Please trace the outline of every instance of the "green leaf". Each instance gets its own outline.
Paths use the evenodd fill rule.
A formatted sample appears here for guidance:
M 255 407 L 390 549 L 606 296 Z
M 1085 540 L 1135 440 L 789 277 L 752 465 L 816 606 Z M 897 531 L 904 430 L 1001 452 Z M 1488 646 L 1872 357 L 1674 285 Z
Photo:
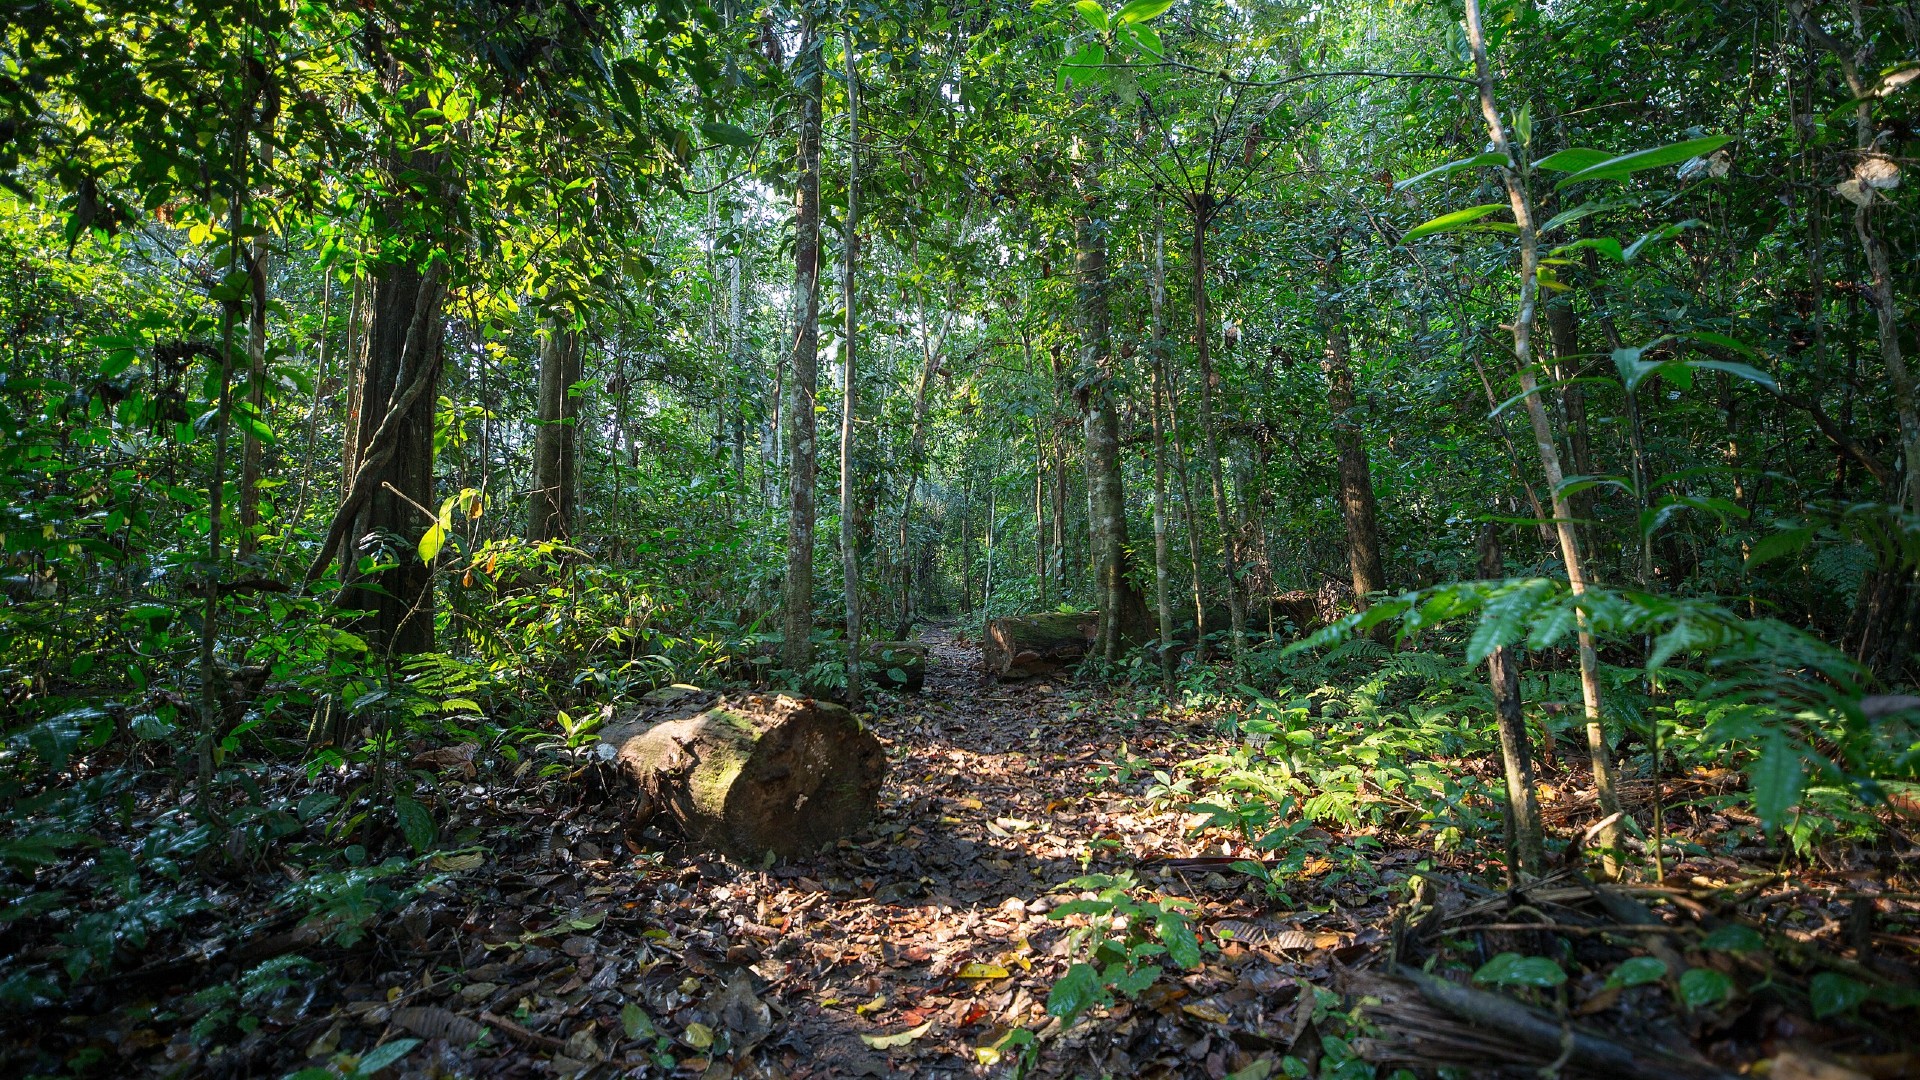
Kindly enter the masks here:
M 1074 1020 L 1097 1002 L 1102 995 L 1102 987 L 1096 970 L 1092 965 L 1082 962 L 1073 964 L 1062 978 L 1054 984 L 1048 995 L 1046 1009 L 1049 1014 L 1061 1020 L 1063 1024 L 1070 1026 Z
M 1131 25 L 1156 19 L 1171 7 L 1173 0 L 1131 0 L 1116 15 L 1117 21 L 1124 25 Z
M 1708 968 L 1691 968 L 1679 978 L 1679 994 L 1682 1002 L 1689 1008 L 1699 1008 L 1711 1006 L 1726 1000 L 1732 990 L 1731 980 L 1724 973 Z
M 1799 527 L 1780 530 L 1763 537 L 1753 543 L 1746 560 L 1746 567 L 1750 570 L 1774 559 L 1798 553 L 1806 547 L 1816 533 L 1812 527 Z
M 1749 365 L 1736 362 L 1712 360 L 1691 360 L 1683 362 L 1688 368 L 1718 370 L 1755 383 L 1771 390 L 1778 385 L 1772 376 Z
M 1605 984 L 1610 987 L 1633 987 L 1658 982 L 1666 976 L 1668 968 L 1665 962 L 1657 958 L 1645 956 L 1637 956 L 1624 961 L 1609 974 Z
M 1731 140 L 1731 136 L 1721 135 L 1689 140 L 1667 146 L 1634 152 L 1595 163 L 1584 168 L 1563 179 L 1556 185 L 1557 189 L 1582 181 L 1623 179 L 1638 171 L 1669 165 L 1676 165 L 1696 157 L 1710 154 Z
M 1812 1014 L 1815 1019 L 1823 1020 L 1837 1013 L 1848 1013 L 1859 1008 L 1862 1001 L 1866 1001 L 1866 987 L 1836 970 L 1823 970 L 1807 984 L 1807 996 L 1812 1002 Z
M 1473 168 L 1488 166 L 1503 166 L 1509 163 L 1506 155 L 1497 151 L 1488 151 L 1473 157 L 1445 164 L 1395 184 L 1395 190 L 1404 190 L 1429 179 L 1447 176 L 1457 172 Z
M 421 1043 L 421 1039 L 399 1039 L 378 1046 L 360 1058 L 354 1067 L 355 1075 L 370 1076 L 389 1067 L 397 1062 Z
M 1736 923 L 1725 923 L 1706 936 L 1702 943 L 1703 947 L 1710 950 L 1729 952 L 1743 952 L 1754 951 L 1764 948 L 1764 941 L 1758 933 L 1749 927 Z
M 655 1028 L 648 1013 L 636 1004 L 629 1002 L 621 1010 L 620 1019 L 623 1032 L 629 1040 L 652 1039 L 655 1035 Z
M 1611 237 L 1592 237 L 1582 239 L 1555 249 L 1550 253 L 1554 256 L 1563 256 L 1582 249 L 1593 249 L 1617 263 L 1624 264 L 1626 260 L 1620 243 Z
M 1058 74 L 1058 89 L 1065 90 L 1071 80 L 1083 85 L 1088 85 L 1099 82 L 1105 75 L 1102 65 L 1106 63 L 1106 52 L 1104 46 L 1097 42 L 1089 42 L 1083 46 L 1060 67 Z
M 1433 219 L 1410 230 L 1402 238 L 1403 244 L 1423 237 L 1465 228 L 1493 213 L 1506 208 L 1506 204 L 1484 204 L 1452 212 Z
M 1184 969 L 1197 968 L 1201 962 L 1200 946 L 1190 921 L 1181 912 L 1161 911 L 1156 920 L 1160 940 L 1166 946 L 1168 958 Z
M 752 133 L 735 125 L 718 122 L 702 122 L 699 128 L 706 137 L 716 143 L 739 148 L 748 148 L 754 145 L 755 137 Z
M 1109 20 L 1101 5 L 1094 0 L 1076 0 L 1074 7 L 1084 21 L 1095 30 L 1104 33 L 1109 29 Z
M 1566 974 L 1558 963 L 1549 958 L 1525 956 L 1511 952 L 1503 952 L 1482 966 L 1472 977 L 1475 982 L 1504 986 L 1522 986 L 1544 988 L 1560 985 L 1566 981 Z
M 1809 984 L 1809 995 L 1815 1017 L 1823 1019 L 1828 1016 L 1852 1010 L 1865 1001 L 1868 995 L 1868 987 L 1838 972 L 1824 971 L 1813 976 Z
M 1726 334 L 1708 330 L 1697 330 L 1674 334 L 1676 338 L 1688 339 L 1728 349 L 1755 359 L 1760 355 L 1755 349 Z
M 1784 733 L 1775 730 L 1768 733 L 1757 754 L 1748 764 L 1747 771 L 1755 812 L 1765 829 L 1770 833 L 1776 828 L 1799 797 L 1804 784 L 1804 764 L 1798 746 L 1791 742 Z
M 1610 155 L 1603 151 L 1587 148 L 1574 147 L 1563 149 L 1533 163 L 1533 168 L 1564 172 L 1578 172 L 1610 160 Z
M 418 544 L 418 554 L 424 564 L 431 565 L 444 545 L 448 530 L 436 521 L 422 536 Z
M 395 799 L 395 810 L 403 833 L 408 843 L 418 853 L 425 853 L 435 846 L 438 839 L 438 829 L 429 812 L 416 800 L 404 794 L 396 794 Z

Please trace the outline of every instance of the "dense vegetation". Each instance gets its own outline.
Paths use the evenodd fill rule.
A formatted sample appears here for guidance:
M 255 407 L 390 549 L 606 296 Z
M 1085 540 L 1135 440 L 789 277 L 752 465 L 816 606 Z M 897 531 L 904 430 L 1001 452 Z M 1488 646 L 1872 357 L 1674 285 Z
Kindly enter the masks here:
M 794 3 L 55 0 L 7 4 L 0 28 L 0 585 L 0 995 L 9 1072 L 352 1075 L 471 1064 L 418 1065 L 420 1043 L 472 1044 L 468 1028 L 303 1029 L 329 956 L 412 971 L 380 942 L 490 850 L 475 803 L 514 796 L 541 823 L 621 795 L 595 764 L 596 729 L 675 682 L 835 697 L 903 743 L 921 706 L 894 690 L 892 643 L 930 626 L 972 642 L 997 618 L 1097 611 L 1070 718 L 1104 748 L 1092 784 L 1186 817 L 1182 841 L 1270 908 L 1400 902 L 1393 955 L 1568 1009 L 1567 969 L 1617 997 L 1644 987 L 1720 1067 L 1780 1058 L 1779 1011 L 1811 1016 L 1853 1070 L 1906 1051 L 1891 1016 L 1915 1003 L 1911 822 L 1920 805 L 1920 396 L 1911 367 L 1920 219 L 1909 212 L 1920 16 L 1908 3 L 1462 0 Z M 1047 1039 L 1232 946 L 1194 932 L 1203 915 L 1099 836 L 1054 918 L 1115 929 L 1064 944 L 1035 1012 L 980 1041 L 978 1068 L 1117 1070 L 1041 1052 Z M 1460 945 L 1418 915 L 1446 879 L 1594 881 L 1708 890 L 1703 946 Z M 609 1070 L 773 1066 L 648 1002 L 605 1005 L 620 1055 L 515 1014 L 519 1049 Z M 1416 1062 L 1364 1051 L 1366 1022 L 1320 981 L 1300 1006 L 1324 1045 L 1204 1067 L 1347 1075 Z M 1149 721 L 1215 732 L 1201 748 L 1137 758 L 1124 742 Z M 46 1019 L 124 1016 L 133 995 L 147 1012 L 111 1051 Z M 654 832 L 623 845 L 668 882 L 683 850 Z M 1755 896 L 1800 880 L 1800 914 Z

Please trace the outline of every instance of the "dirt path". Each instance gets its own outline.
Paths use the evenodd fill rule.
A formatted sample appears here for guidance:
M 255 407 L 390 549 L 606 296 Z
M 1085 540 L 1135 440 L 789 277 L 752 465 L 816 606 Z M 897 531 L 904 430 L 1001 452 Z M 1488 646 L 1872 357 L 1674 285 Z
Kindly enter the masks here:
M 977 650 L 933 631 L 925 692 L 882 699 L 872 724 L 888 747 L 891 771 L 875 824 L 825 855 L 766 868 L 747 868 L 677 846 L 670 836 L 629 832 L 629 799 L 593 765 L 532 767 L 488 754 L 478 774 L 443 768 L 432 798 L 444 851 L 426 860 L 427 879 L 396 858 L 405 877 L 360 884 L 308 881 L 269 866 L 226 878 L 227 908 L 154 945 L 127 977 L 93 984 L 68 1003 L 65 1026 L 0 1022 L 0 1063 L 87 1055 L 125 1076 L 283 1077 L 303 1068 L 344 1068 L 381 1045 L 406 1054 L 384 1077 L 694 1076 L 791 1078 L 1007 1075 L 1021 1051 L 1002 1042 L 1009 1032 L 1033 1032 L 1038 1075 L 1228 1076 L 1266 1048 L 1292 1046 L 1313 1006 L 1295 977 L 1326 978 L 1329 949 L 1361 924 L 1340 912 L 1297 911 L 1284 923 L 1265 921 L 1267 904 L 1236 874 L 1166 867 L 1164 859 L 1202 854 L 1183 814 L 1188 795 L 1151 802 L 1152 771 L 1223 746 L 1213 732 L 1120 715 L 1081 686 L 1055 681 L 1002 686 L 981 679 Z M 1051 986 L 1083 953 L 1069 938 L 1088 916 L 1046 917 L 1070 895 L 1056 890 L 1085 873 L 1134 873 L 1150 892 L 1191 897 L 1201 929 L 1288 927 L 1309 952 L 1231 947 L 1110 1010 L 1096 1010 L 1066 1032 L 1044 1009 Z M 401 838 L 365 830 L 368 864 L 408 850 Z M 315 787 L 296 769 L 274 777 L 295 797 Z M 379 897 L 416 881 L 414 896 L 395 912 Z M 1109 776 L 1125 744 L 1136 767 L 1127 779 Z M 291 908 L 281 898 L 296 884 L 311 898 Z
M 1049 988 L 1070 962 L 1068 926 L 1045 913 L 1068 897 L 1054 890 L 1086 873 L 1127 869 L 1168 892 L 1193 894 L 1193 876 L 1152 869 L 1158 859 L 1198 854 L 1185 837 L 1178 806 L 1157 811 L 1094 777 L 1114 763 L 1122 746 L 1160 768 L 1218 746 L 1216 736 L 1148 719 L 1118 718 L 1063 682 L 993 685 L 978 674 L 978 652 L 937 631 L 926 636 L 931 652 L 925 692 L 880 715 L 874 726 L 888 745 L 892 771 L 876 825 L 828 856 L 752 873 L 703 864 L 687 895 L 665 894 L 654 909 L 669 920 L 689 967 L 698 941 L 709 953 L 748 963 L 757 999 L 771 1008 L 761 1022 L 700 992 L 678 1011 L 665 999 L 653 1003 L 682 1030 L 699 1019 L 758 1044 L 751 1053 L 716 1060 L 719 1074 L 819 1077 L 999 1074 L 1009 1071 L 1013 1050 L 997 1060 L 989 1048 L 1016 1027 L 1038 1031 L 1041 1074 L 1134 1074 L 1156 1063 L 1170 1075 L 1223 1076 L 1249 1059 L 1245 1047 L 1207 1032 L 1238 1009 L 1247 1023 L 1285 1039 L 1299 988 L 1292 977 L 1326 970 L 1237 950 L 1235 973 L 1215 966 L 1148 992 L 1151 1009 L 1123 1005 L 1060 1036 L 1044 1009 Z M 1258 926 L 1263 905 L 1245 898 L 1239 882 L 1203 872 L 1197 895 L 1207 919 L 1236 918 Z M 1222 989 L 1239 994 L 1231 1001 L 1211 1000 Z

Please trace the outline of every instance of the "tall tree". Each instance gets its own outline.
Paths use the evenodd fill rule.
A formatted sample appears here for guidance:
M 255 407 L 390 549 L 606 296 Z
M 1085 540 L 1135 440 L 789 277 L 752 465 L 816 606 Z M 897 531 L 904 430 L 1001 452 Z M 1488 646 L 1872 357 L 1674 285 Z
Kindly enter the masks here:
M 532 481 L 528 496 L 527 540 L 534 542 L 571 539 L 575 526 L 578 425 L 580 398 L 576 386 L 581 380 L 580 336 L 571 324 L 571 313 L 549 318 L 541 345 Z
M 791 396 L 787 406 L 789 461 L 788 518 L 783 599 L 783 665 L 794 672 L 804 672 L 812 662 L 814 491 L 817 474 L 816 419 L 819 332 L 820 150 L 823 97 L 820 36 L 810 14 L 803 15 L 800 47 L 792 66 L 799 94 L 795 196 L 795 331 L 791 359 L 792 375 Z

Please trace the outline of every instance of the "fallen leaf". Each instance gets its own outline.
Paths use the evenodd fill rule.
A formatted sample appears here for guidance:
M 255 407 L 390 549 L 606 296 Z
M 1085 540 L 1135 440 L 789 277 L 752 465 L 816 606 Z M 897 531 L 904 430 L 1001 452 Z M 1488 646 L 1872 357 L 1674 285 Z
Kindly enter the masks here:
M 1210 1002 L 1202 1001 L 1181 1006 L 1182 1011 L 1194 1017 L 1214 1023 L 1223 1024 L 1229 1022 L 1231 1018 L 1229 1014 Z
M 704 1050 L 712 1046 L 715 1037 L 710 1027 L 704 1024 L 696 1022 L 688 1025 L 682 1035 L 683 1040 L 690 1046 L 698 1050 Z
M 1005 967 L 999 965 L 976 962 L 970 962 L 961 967 L 956 973 L 957 978 L 973 980 L 989 980 L 1006 978 L 1010 976 L 1010 971 Z
M 924 1035 L 933 1027 L 934 1022 L 930 1020 L 918 1026 L 892 1035 L 859 1035 L 862 1042 L 874 1049 L 886 1050 L 905 1046 Z
M 855 1008 L 856 1015 L 864 1016 L 870 1012 L 874 1012 L 884 1009 L 888 1003 L 886 995 L 876 995 L 873 999 Z

